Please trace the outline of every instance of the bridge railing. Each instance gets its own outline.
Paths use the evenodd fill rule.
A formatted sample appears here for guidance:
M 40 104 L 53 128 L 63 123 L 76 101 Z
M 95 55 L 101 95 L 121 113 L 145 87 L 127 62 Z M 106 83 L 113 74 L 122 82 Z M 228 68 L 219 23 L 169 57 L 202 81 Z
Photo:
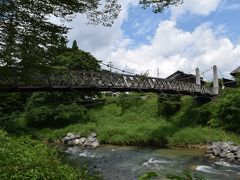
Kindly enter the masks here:
M 135 90 L 162 92 L 160 91 L 166 92 L 181 93 L 193 95 L 196 94 L 209 95 L 213 95 L 213 89 L 203 86 L 195 84 L 178 81 L 171 81 L 159 78 L 141 76 L 139 75 L 129 75 L 106 72 L 85 71 L 63 70 L 56 70 L 52 71 L 48 71 L 45 73 L 38 72 L 34 73 L 28 78 L 24 78 L 21 76 L 21 72 L 17 71 L 10 73 L 0 73 L 0 89 L 7 88 L 11 89 L 16 88 L 21 88 L 25 89 L 29 88 L 35 89 L 39 88 L 44 90 L 44 88 L 53 89 L 57 89 L 61 90 L 61 88 L 78 89 L 78 90 L 85 89 L 89 89 L 89 88 L 101 91 L 102 90 L 111 90 L 111 89 L 128 91 Z

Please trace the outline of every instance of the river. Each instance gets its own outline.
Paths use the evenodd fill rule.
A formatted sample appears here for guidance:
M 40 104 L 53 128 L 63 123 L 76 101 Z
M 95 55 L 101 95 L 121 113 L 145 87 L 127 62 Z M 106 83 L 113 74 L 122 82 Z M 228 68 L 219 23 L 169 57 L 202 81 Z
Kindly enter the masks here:
M 207 179 L 216 180 L 224 180 L 226 179 L 231 180 L 240 179 L 240 164 L 229 163 L 222 160 L 214 161 L 207 160 L 204 156 L 204 150 L 174 149 L 163 149 L 140 147 L 130 147 L 108 146 L 102 146 L 97 149 L 83 149 L 76 147 L 71 147 L 66 150 L 67 161 L 72 165 L 79 168 L 86 164 L 89 168 L 94 171 L 100 172 L 104 179 L 109 180 L 135 180 L 146 172 L 153 171 L 162 174 L 180 174 L 185 170 L 197 175 L 203 176 Z

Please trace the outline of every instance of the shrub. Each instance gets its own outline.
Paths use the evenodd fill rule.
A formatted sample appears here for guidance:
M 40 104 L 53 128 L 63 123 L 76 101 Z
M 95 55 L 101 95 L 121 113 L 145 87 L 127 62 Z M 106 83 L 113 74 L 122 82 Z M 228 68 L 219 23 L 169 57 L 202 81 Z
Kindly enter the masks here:
M 212 103 L 208 103 L 203 105 L 201 104 L 191 97 L 185 96 L 187 97 L 182 97 L 181 102 L 181 110 L 176 115 L 174 118 L 175 123 L 179 126 L 182 127 L 190 126 L 203 125 L 203 126 L 207 125 L 211 118 L 212 119 L 214 115 L 212 108 L 213 107 Z
M 117 105 L 121 107 L 122 111 L 123 114 L 126 110 L 132 109 L 130 110 L 134 111 L 134 110 L 136 111 L 140 105 L 141 106 L 144 102 L 143 98 L 142 100 L 139 94 L 132 94 L 128 95 L 126 94 L 122 94 L 118 97 L 117 101 Z
M 86 119 L 86 114 L 85 109 L 81 107 L 76 104 L 65 105 L 61 104 L 63 105 L 59 105 L 55 108 L 52 106 L 47 106 L 33 107 L 35 108 L 28 107 L 26 110 L 26 116 L 27 124 L 31 127 L 38 127 L 42 128 L 47 127 L 57 128 L 66 126 L 67 125 L 80 122 L 84 122 Z
M 168 118 L 172 116 L 180 110 L 181 105 L 180 100 L 180 96 L 161 95 L 159 95 L 158 100 L 158 115 L 160 115 Z
M 227 90 L 223 96 L 218 102 L 217 117 L 221 124 L 225 129 L 234 131 L 239 132 L 240 132 L 240 89 L 236 89 L 234 90 Z
M 6 133 L 0 130 L 0 137 L 1 141 L 0 152 L 0 179 L 4 180 L 11 179 L 79 179 L 79 173 L 71 167 L 67 165 L 62 164 L 58 158 L 58 154 L 56 150 L 52 149 L 41 143 L 37 141 L 33 140 L 28 137 L 18 137 L 20 138 L 12 137 L 8 137 Z

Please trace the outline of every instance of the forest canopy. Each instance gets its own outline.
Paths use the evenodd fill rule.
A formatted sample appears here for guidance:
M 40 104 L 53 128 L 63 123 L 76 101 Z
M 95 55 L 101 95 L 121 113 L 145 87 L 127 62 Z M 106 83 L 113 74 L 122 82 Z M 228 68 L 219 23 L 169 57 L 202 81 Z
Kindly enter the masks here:
M 69 0 L 67 1 L 59 0 L 0 0 L 0 66 L 11 67 L 18 67 L 29 70 L 30 69 L 37 69 L 41 66 L 47 66 L 53 62 L 61 50 L 61 44 L 67 41 L 66 36 L 68 29 L 65 25 L 58 25 L 50 22 L 49 18 L 53 16 L 60 18 L 64 20 L 71 21 L 77 13 L 85 14 L 89 20 L 89 23 L 94 25 L 101 24 L 105 26 L 111 26 L 116 18 L 117 18 L 121 10 L 121 6 L 119 4 L 120 0 L 95 0 L 91 1 L 85 0 Z M 140 0 L 139 2 L 143 8 L 152 7 L 154 12 L 161 12 L 164 8 L 174 4 L 179 4 L 182 0 Z

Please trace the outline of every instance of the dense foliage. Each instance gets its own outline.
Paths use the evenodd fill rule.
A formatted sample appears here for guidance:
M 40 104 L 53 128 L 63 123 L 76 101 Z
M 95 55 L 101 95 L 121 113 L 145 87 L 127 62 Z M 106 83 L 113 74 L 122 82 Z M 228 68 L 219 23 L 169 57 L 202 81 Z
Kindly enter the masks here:
M 75 0 L 66 1 L 56 0 L 57 1 L 42 0 L 32 1 L 28 0 L 24 1 L 16 0 L 2 0 L 0 3 L 0 65 L 9 67 L 16 66 L 23 67 L 26 71 L 30 71 L 35 67 L 41 65 L 47 65 L 53 61 L 59 52 L 61 43 L 65 38 L 68 28 L 62 25 L 55 24 L 49 21 L 50 15 L 66 19 L 70 21 L 75 13 L 86 13 L 93 24 L 102 22 L 105 26 L 111 25 L 113 21 L 118 15 L 120 8 L 116 0 L 107 0 L 99 11 L 99 1 Z M 38 70 L 36 67 L 34 71 Z
M 153 12 L 156 13 L 162 12 L 163 11 L 165 7 L 167 7 L 171 5 L 177 5 L 183 3 L 183 0 L 140 0 L 140 4 L 143 5 L 144 8 L 151 7 L 153 8 Z
M 158 110 L 159 110 L 158 114 L 161 116 L 167 117 L 167 118 L 172 116 L 179 111 L 181 106 L 181 101 L 180 103 L 181 96 L 162 95 L 159 95 L 158 100 Z
M 0 138 L 1 142 L 0 151 L 0 179 L 4 180 L 13 179 L 80 179 L 80 174 L 70 166 L 62 164 L 58 157 L 59 156 L 56 150 L 50 148 L 43 144 L 39 142 L 26 137 L 14 138 L 16 137 L 9 137 L 4 131 L 0 130 Z
M 77 41 L 74 41 L 72 47 L 73 48 L 67 48 L 64 43 L 64 45 L 63 52 L 58 56 L 57 57 L 55 61 L 53 61 L 51 65 L 56 66 L 59 68 L 65 69 L 78 70 L 90 70 L 99 71 L 100 69 L 100 65 L 98 60 L 93 56 L 89 53 L 81 50 L 78 48 Z
M 14 113 L 8 113 L 13 125 L 21 122 L 22 126 L 26 128 L 30 125 L 38 129 L 30 129 L 25 133 L 30 133 L 32 137 L 42 140 L 57 140 L 63 137 L 69 132 L 78 133 L 85 137 L 92 132 L 96 132 L 99 136 L 99 140 L 103 143 L 122 145 L 153 145 L 164 146 L 168 145 L 175 146 L 187 146 L 193 144 L 205 144 L 214 141 L 233 141 L 239 144 L 240 140 L 234 132 L 239 132 L 239 104 L 240 100 L 239 95 L 239 89 L 234 90 L 226 90 L 219 99 L 206 104 L 199 103 L 198 100 L 191 97 L 174 97 L 172 100 L 173 105 L 169 106 L 168 99 L 152 94 L 128 94 L 122 95 L 116 98 L 110 97 L 105 97 L 104 101 L 104 105 L 91 109 L 87 110 L 81 107 L 82 99 L 77 93 L 67 93 L 63 95 L 62 93 L 35 93 L 27 100 L 27 104 L 23 112 L 19 110 Z M 17 177 L 22 177 L 24 171 L 27 177 L 52 177 L 57 176 L 62 173 L 70 174 L 69 177 L 76 175 L 76 171 L 69 167 L 61 164 L 56 155 L 54 150 L 50 150 L 44 145 L 27 137 L 13 138 L 8 138 L 2 130 L 0 138 L 2 143 L 0 149 L 0 165 L 5 170 L 2 174 L 3 178 L 12 176 L 12 173 L 6 173 L 12 170 L 8 168 L 13 168 Z M 36 162 L 31 160 L 38 152 L 42 157 L 51 156 L 47 158 L 54 162 L 49 162 L 38 157 Z M 14 94 L 6 102 L 10 105 L 18 96 Z M 43 170 L 51 166 L 54 170 L 50 169 L 47 173 Z M 20 167 L 17 162 L 25 163 L 26 165 Z M 42 161 L 37 167 L 33 169 L 40 160 Z M 17 155 L 13 156 L 8 155 L 8 152 Z M 222 130 L 222 128 L 232 132 L 232 133 Z M 47 151 L 47 155 L 40 151 Z M 9 164 L 16 164 L 16 166 L 9 166 Z M 19 129 L 14 133 L 20 133 Z M 30 160 L 20 158 L 26 157 Z M 39 129 L 39 128 L 48 127 L 45 129 Z M 21 151 L 28 153 L 28 157 L 25 153 Z M 66 100 L 70 100 L 69 104 Z M 48 129 L 53 127 L 56 129 Z M 16 127 L 12 126 L 13 130 Z M 59 174 L 54 174 L 59 171 Z M 57 164 L 50 164 L 55 162 Z
M 28 101 L 26 105 L 25 112 L 27 123 L 30 127 L 41 127 L 39 128 L 47 127 L 56 128 L 63 127 L 67 125 L 75 123 L 84 122 L 86 119 L 86 109 L 77 104 L 77 102 L 82 99 L 80 99 L 79 95 L 78 95 L 74 93 L 67 93 L 64 95 L 61 93 L 34 93 L 33 95 Z
M 171 117 L 165 118 L 162 116 L 158 116 L 158 110 L 159 102 L 157 96 L 152 94 L 147 94 L 147 98 L 145 98 L 146 94 L 140 98 L 142 94 L 134 94 L 133 96 L 129 95 L 121 96 L 113 101 L 112 98 L 106 101 L 106 105 L 88 111 L 90 121 L 83 124 L 82 123 L 73 125 L 57 130 L 46 129 L 36 132 L 35 136 L 41 139 L 48 139 L 57 140 L 69 132 L 79 133 L 82 135 L 87 135 L 93 131 L 99 133 L 99 139 L 104 143 L 120 145 L 157 145 L 162 146 L 166 145 L 177 146 L 192 144 L 204 144 L 213 141 L 225 141 L 232 140 L 230 141 L 240 142 L 240 139 L 235 135 L 222 130 L 209 127 L 203 127 L 204 125 L 195 120 L 195 111 L 191 112 L 193 117 L 181 115 L 186 113 L 184 107 Z M 193 99 L 188 97 L 182 99 L 181 103 L 185 104 L 186 100 L 191 100 Z M 128 106 L 122 106 L 125 101 Z M 180 123 L 186 122 L 185 126 Z M 126 109 L 123 111 L 123 107 Z M 201 109 L 199 106 L 197 109 Z M 193 107 L 193 105 L 189 104 Z
M 234 131 L 240 133 L 240 89 L 236 89 L 234 90 L 230 90 L 225 93 L 222 98 L 217 101 L 217 107 L 216 117 L 219 121 L 219 125 L 228 130 Z

